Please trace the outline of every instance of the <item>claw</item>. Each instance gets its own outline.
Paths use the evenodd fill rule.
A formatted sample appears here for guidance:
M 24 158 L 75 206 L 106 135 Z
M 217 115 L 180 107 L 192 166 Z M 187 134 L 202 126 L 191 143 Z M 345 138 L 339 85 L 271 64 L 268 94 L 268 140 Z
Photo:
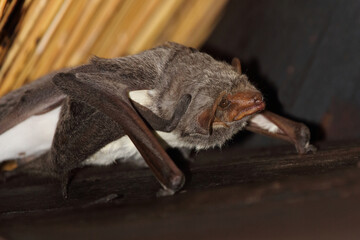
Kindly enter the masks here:
M 71 179 L 71 175 L 69 173 L 65 173 L 61 179 L 61 185 L 62 195 L 64 199 L 68 199 L 68 195 L 69 185 Z
M 317 148 L 313 145 L 308 143 L 304 146 L 305 153 L 313 153 L 317 152 Z
M 171 196 L 175 194 L 175 191 L 167 188 L 166 189 L 162 188 L 156 193 L 156 197 L 160 197 Z

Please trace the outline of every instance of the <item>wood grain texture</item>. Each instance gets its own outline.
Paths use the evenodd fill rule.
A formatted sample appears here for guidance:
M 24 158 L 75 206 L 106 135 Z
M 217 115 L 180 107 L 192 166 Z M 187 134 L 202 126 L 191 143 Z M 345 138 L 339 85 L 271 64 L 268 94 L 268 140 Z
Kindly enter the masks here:
M 339 143 L 322 145 L 319 152 L 313 155 L 298 156 L 291 148 L 286 147 L 258 149 L 243 151 L 237 148 L 229 148 L 222 152 L 215 150 L 200 153 L 190 168 L 180 164 L 187 174 L 187 184 L 182 192 L 172 197 L 156 198 L 155 193 L 159 187 L 148 169 L 135 169 L 128 166 L 118 166 L 106 168 L 90 168 L 80 171 L 70 189 L 70 198 L 65 202 L 61 197 L 57 183 L 42 179 L 19 178 L 0 186 L 0 236 L 11 239 L 61 239 L 68 237 L 80 239 L 111 239 L 115 237 L 126 239 L 156 239 L 160 237 L 168 239 L 198 238 L 215 239 L 236 239 L 240 238 L 263 239 L 302 239 L 316 236 L 317 239 L 356 239 L 360 234 L 357 224 L 360 219 L 360 210 L 359 206 L 360 194 L 359 188 L 360 180 L 360 143 Z

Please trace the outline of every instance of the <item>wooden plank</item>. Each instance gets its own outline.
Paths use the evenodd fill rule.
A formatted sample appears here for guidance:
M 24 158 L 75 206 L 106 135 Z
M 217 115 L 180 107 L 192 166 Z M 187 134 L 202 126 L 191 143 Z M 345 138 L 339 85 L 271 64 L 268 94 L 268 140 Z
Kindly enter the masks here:
M 0 186 L 0 232 L 6 237 L 19 239 L 30 236 L 35 239 L 58 239 L 66 237 L 75 237 L 79 239 L 99 238 L 106 239 L 116 237 L 128 239 L 157 239 L 161 236 L 167 239 L 179 239 L 194 236 L 209 239 L 217 239 L 227 236 L 231 238 L 261 238 L 272 236 L 276 239 L 287 239 L 297 236 L 301 239 L 316 235 L 318 239 L 328 239 L 332 236 L 349 239 L 360 233 L 357 223 L 360 219 L 360 209 L 358 203 L 360 199 L 360 171 L 359 167 L 360 155 L 360 141 L 322 145 L 317 154 L 300 156 L 294 153 L 292 148 L 286 147 L 246 150 L 231 148 L 221 151 L 202 151 L 189 169 L 183 163 L 182 168 L 186 173 L 188 181 L 183 192 L 174 196 L 159 199 L 154 196 L 159 186 L 148 169 L 135 169 L 128 166 L 115 166 L 107 168 L 90 168 L 82 170 L 74 181 L 70 189 L 70 200 L 63 201 L 57 183 L 49 180 L 21 177 Z M 337 228 L 328 228 L 335 223 Z

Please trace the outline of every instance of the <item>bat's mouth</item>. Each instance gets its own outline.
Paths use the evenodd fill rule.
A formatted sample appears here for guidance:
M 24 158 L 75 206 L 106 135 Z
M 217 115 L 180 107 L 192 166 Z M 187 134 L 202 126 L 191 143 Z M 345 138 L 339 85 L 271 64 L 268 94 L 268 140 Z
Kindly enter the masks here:
M 251 91 L 239 92 L 232 94 L 227 94 L 224 90 L 219 96 L 216 100 L 212 107 L 204 110 L 198 117 L 199 129 L 200 134 L 206 134 L 211 133 L 211 128 L 218 128 L 229 127 L 235 123 L 246 122 L 248 117 L 260 111 L 264 110 L 265 104 L 263 97 L 261 93 L 257 91 Z
M 257 96 L 255 100 L 251 101 L 242 102 L 238 101 L 233 101 L 229 103 L 227 109 L 223 109 L 222 113 L 215 117 L 212 126 L 216 128 L 219 127 L 229 127 L 229 125 L 235 122 L 237 122 L 241 120 L 245 120 L 246 121 L 248 117 L 259 112 L 264 110 L 265 108 L 265 103 L 263 100 L 262 96 Z
M 262 102 L 248 108 L 244 109 L 244 110 L 239 112 L 239 113 L 234 119 L 234 121 L 238 121 L 242 119 L 247 116 L 251 115 L 264 110 L 265 108 L 265 102 L 262 101 Z

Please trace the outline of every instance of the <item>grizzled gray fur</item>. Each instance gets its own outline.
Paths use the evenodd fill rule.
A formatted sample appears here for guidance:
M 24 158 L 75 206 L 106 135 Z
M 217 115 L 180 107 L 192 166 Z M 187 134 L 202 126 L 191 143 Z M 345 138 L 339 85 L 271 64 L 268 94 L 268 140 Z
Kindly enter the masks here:
M 232 66 L 224 62 L 217 61 L 208 55 L 191 48 L 186 47 L 182 45 L 170 42 L 162 46 L 148 50 L 139 54 L 121 58 L 111 59 L 105 59 L 95 58 L 90 62 L 97 67 L 102 73 L 106 75 L 105 79 L 111 79 L 111 87 L 116 87 L 116 82 L 112 79 L 118 79 L 132 89 L 154 89 L 158 90 L 158 94 L 153 97 L 153 102 L 157 104 L 151 110 L 160 116 L 167 119 L 173 114 L 173 110 L 182 95 L 189 94 L 193 97 L 188 109 L 182 118 L 174 132 L 181 137 L 181 142 L 184 147 L 203 149 L 216 146 L 220 146 L 245 126 L 247 117 L 240 121 L 229 123 L 230 128 L 224 129 L 215 129 L 210 136 L 210 132 L 206 135 L 199 133 L 199 127 L 196 123 L 197 115 L 214 104 L 214 100 L 218 97 L 221 92 L 225 91 L 232 93 L 239 91 L 257 90 L 248 80 L 246 75 L 239 75 Z

